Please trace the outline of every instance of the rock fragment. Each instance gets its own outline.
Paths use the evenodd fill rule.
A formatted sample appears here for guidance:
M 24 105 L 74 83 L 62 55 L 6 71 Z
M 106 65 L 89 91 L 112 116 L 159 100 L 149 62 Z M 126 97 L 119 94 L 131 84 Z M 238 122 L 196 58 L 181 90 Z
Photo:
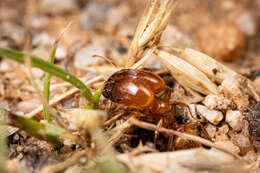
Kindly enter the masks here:
M 238 77 L 236 78 L 228 78 L 224 80 L 219 88 L 219 89 L 225 96 L 227 98 L 231 99 L 236 105 L 239 110 L 242 110 L 246 108 L 249 104 L 249 97 L 247 93 L 248 91 L 247 92 L 248 85 L 247 80 L 246 78 Z
M 243 126 L 243 117 L 244 117 L 242 113 L 243 112 L 237 111 L 239 110 L 234 111 L 232 110 L 228 110 L 226 113 L 226 121 L 235 131 L 239 131 L 242 130 Z
M 94 58 L 91 56 L 96 55 L 105 56 L 105 52 L 104 49 L 100 46 L 92 45 L 92 44 L 85 47 L 80 50 L 75 54 L 75 58 L 74 63 L 75 67 L 79 68 L 85 66 L 94 65 L 101 61 L 103 61 L 99 58 Z
M 201 116 L 213 124 L 216 125 L 223 119 L 223 115 L 222 112 L 214 110 L 209 109 L 205 106 L 201 105 L 198 104 L 198 105 L 190 105 L 190 107 L 193 113 L 197 114 Z M 196 106 L 196 108 L 194 107 Z
M 242 134 L 236 134 L 232 136 L 231 135 L 231 140 L 234 144 L 240 148 L 240 154 L 244 155 L 245 154 L 252 148 L 251 145 L 251 143 L 248 137 L 247 137 Z
M 204 101 L 203 102 L 205 105 L 206 106 L 210 109 L 219 110 L 227 110 L 231 105 L 231 101 L 223 96 L 224 95 L 217 95 L 211 94 L 206 96 Z

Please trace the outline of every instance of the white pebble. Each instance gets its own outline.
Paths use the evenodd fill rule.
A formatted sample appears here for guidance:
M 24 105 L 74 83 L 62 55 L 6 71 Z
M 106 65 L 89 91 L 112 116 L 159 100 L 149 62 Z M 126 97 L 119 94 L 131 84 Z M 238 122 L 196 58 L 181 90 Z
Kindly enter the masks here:
M 44 12 L 54 13 L 54 14 L 67 12 L 71 12 L 77 9 L 77 5 L 75 0 L 41 0 L 40 3 L 40 10 Z
M 63 48 L 59 47 L 58 47 L 56 51 L 56 53 L 55 57 L 57 60 L 61 60 L 65 58 L 66 54 L 66 52 Z
M 214 138 L 216 134 L 216 126 L 215 126 L 211 124 L 207 124 L 205 128 L 208 134 L 211 138 Z
M 223 119 L 223 115 L 222 112 L 214 110 L 209 109 L 205 106 L 201 105 L 196 105 L 197 113 L 198 114 L 200 115 L 213 124 L 216 125 Z M 190 105 L 191 110 L 194 110 L 191 112 L 194 112 L 196 114 L 194 105 Z
M 227 99 L 222 95 L 215 95 L 211 94 L 206 96 L 204 101 L 202 102 L 210 109 L 223 110 L 227 110 L 230 105 L 231 105 L 231 101 Z
M 226 121 L 235 131 L 239 131 L 242 130 L 243 124 L 243 115 L 240 111 L 236 110 L 237 111 L 228 110 L 226 114 Z
M 99 46 L 91 45 L 88 46 L 83 48 L 76 53 L 74 63 L 75 67 L 79 68 L 80 67 L 86 66 L 93 65 L 101 61 L 101 59 L 99 58 L 95 58 L 91 57 L 94 55 L 98 55 L 105 56 L 105 52 L 103 48 Z
M 5 61 L 3 59 L 0 63 L 0 72 L 8 72 L 12 70 L 12 69 L 8 63 Z

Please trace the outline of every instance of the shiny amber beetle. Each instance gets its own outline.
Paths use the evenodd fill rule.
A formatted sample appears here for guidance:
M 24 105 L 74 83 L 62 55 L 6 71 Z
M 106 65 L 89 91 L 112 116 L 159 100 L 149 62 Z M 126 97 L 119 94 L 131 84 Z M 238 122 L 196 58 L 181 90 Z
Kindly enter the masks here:
M 153 114 L 164 114 L 170 111 L 169 101 L 171 94 L 171 89 L 165 85 L 165 83 L 162 78 L 155 74 L 151 72 L 142 70 L 124 69 L 113 74 L 107 81 L 104 88 L 103 92 L 103 96 L 109 99 L 114 102 L 122 104 L 132 108 L 143 109 L 148 109 Z M 160 94 L 162 95 L 160 97 L 156 96 Z
M 148 113 L 147 118 L 150 119 L 156 119 L 158 124 L 165 127 L 169 128 L 173 128 L 182 131 L 195 135 L 199 135 L 196 129 L 197 127 L 204 128 L 200 123 L 192 124 L 188 123 L 185 125 L 180 125 L 174 121 L 175 109 L 175 105 L 183 106 L 189 108 L 187 104 L 181 103 L 175 103 L 170 105 L 169 101 L 171 94 L 171 90 L 165 83 L 163 79 L 159 76 L 149 71 L 142 70 L 128 69 L 124 69 L 115 73 L 106 81 L 104 89 L 102 94 L 106 98 L 114 102 L 122 104 L 132 108 L 147 110 Z M 178 149 L 198 146 L 191 142 L 177 138 L 176 137 L 174 144 Z M 208 139 L 208 135 L 204 129 L 202 131 L 204 137 L 205 135 Z M 171 137 L 169 141 L 169 145 L 173 145 L 173 138 Z M 172 148 L 172 146 L 168 146 L 168 148 Z M 155 142 L 157 137 L 155 135 Z

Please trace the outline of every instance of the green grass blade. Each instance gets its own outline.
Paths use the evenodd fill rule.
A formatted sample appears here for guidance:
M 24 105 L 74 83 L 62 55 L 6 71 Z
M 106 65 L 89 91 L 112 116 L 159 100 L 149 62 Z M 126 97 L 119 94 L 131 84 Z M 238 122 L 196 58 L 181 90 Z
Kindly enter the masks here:
M 27 133 L 31 136 L 35 137 L 39 139 L 44 140 L 50 143 L 55 147 L 59 147 L 63 144 L 62 143 L 59 138 L 60 136 L 61 135 L 66 133 L 66 130 L 60 127 L 52 125 L 53 124 L 43 124 L 31 119 L 21 116 L 19 116 L 11 112 L 5 111 L 6 123 L 11 126 L 13 126 L 25 131 Z
M 58 77 L 70 83 L 74 86 L 78 88 L 81 92 L 84 97 L 91 103 L 93 102 L 92 99 L 92 94 L 90 90 L 85 86 L 85 84 L 76 77 L 68 72 L 62 69 L 35 56 L 31 56 L 32 66 L 35 67 L 36 67 L 42 70 Z M 16 61 L 23 64 L 25 63 L 24 56 L 24 54 L 18 51 L 17 51 L 10 49 L 4 48 L 0 48 L 0 57 L 5 57 Z
M 0 172 L 4 172 L 6 171 L 5 164 L 4 164 L 6 161 L 6 141 L 4 135 L 0 134 L 0 164 L 1 162 L 0 167 Z M 4 124 L 4 116 L 5 112 L 0 106 L 0 125 L 3 124 Z
M 47 72 L 45 76 L 44 83 L 43 93 L 44 97 L 45 98 L 47 103 L 49 102 L 50 88 L 51 74 Z M 56 44 L 55 44 L 50 55 L 49 62 L 49 63 L 54 64 L 55 57 L 56 53 Z M 47 108 L 45 107 L 44 106 L 43 111 L 44 119 L 48 121 L 49 123 L 50 121 L 50 114 Z
M 104 85 L 102 85 L 99 89 L 98 88 L 92 98 L 92 102 L 87 105 L 87 109 L 97 109 L 99 104 L 100 97 L 102 94 L 103 88 L 104 90 Z

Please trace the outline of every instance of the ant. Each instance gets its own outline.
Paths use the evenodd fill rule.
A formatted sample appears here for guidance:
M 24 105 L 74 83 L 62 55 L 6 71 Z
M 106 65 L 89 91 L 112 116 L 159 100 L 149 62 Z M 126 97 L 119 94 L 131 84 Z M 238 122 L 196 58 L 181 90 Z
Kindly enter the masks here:
M 106 82 L 104 89 L 102 93 L 104 97 L 112 101 L 126 106 L 132 108 L 144 110 L 145 114 L 146 120 L 151 121 L 157 120 L 158 126 L 162 126 L 168 128 L 173 128 L 179 131 L 186 132 L 197 136 L 201 135 L 197 127 L 201 128 L 202 135 L 208 139 L 210 138 L 203 126 L 199 123 L 187 123 L 184 125 L 180 125 L 173 119 L 176 113 L 175 109 L 176 105 L 187 107 L 191 115 L 192 115 L 190 110 L 187 104 L 178 102 L 171 104 L 169 102 L 171 95 L 171 90 L 165 83 L 163 79 L 159 76 L 149 71 L 143 70 L 127 69 L 123 69 L 113 74 Z M 171 150 L 173 146 L 173 142 L 176 149 L 189 148 L 200 146 L 199 144 L 176 137 L 174 141 L 172 136 L 169 136 L 168 149 Z M 158 134 L 155 134 L 154 139 L 154 143 L 156 144 Z

